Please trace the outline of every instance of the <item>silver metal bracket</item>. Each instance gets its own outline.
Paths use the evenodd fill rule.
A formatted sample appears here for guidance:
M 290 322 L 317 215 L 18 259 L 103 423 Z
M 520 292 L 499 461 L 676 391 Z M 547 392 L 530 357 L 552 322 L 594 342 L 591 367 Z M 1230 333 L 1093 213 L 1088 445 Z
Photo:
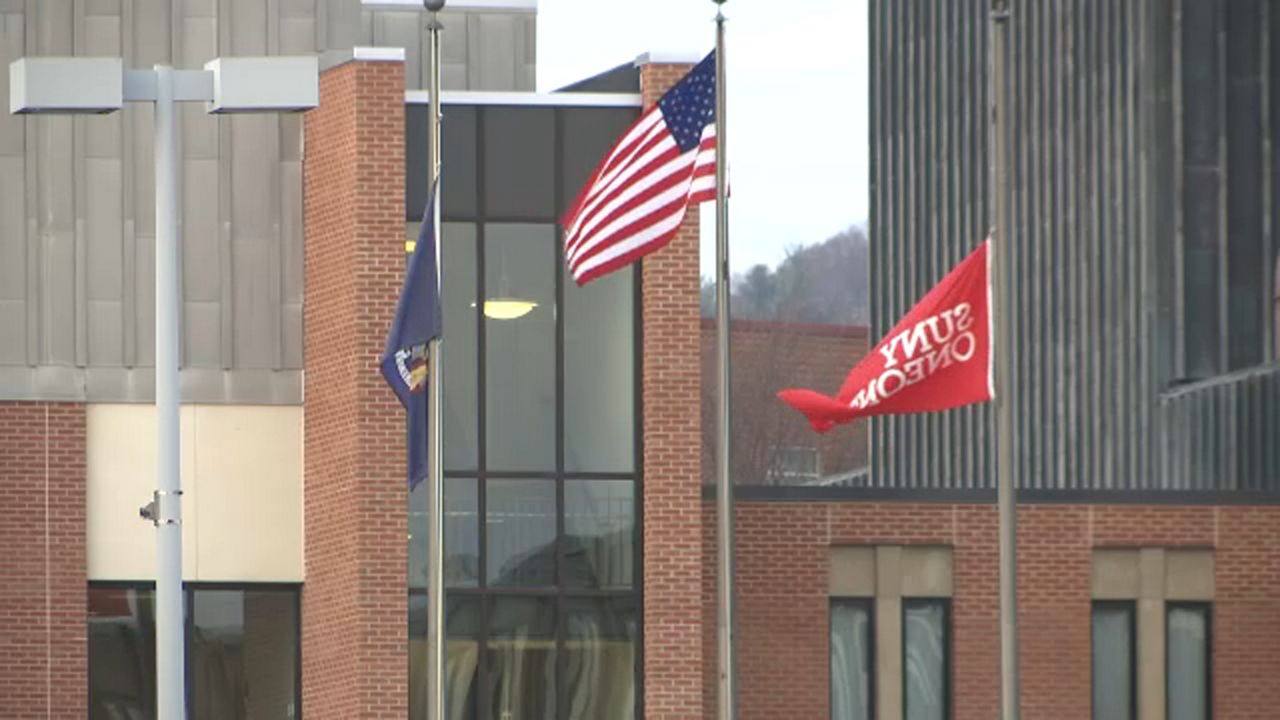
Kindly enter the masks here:
M 139 514 L 142 519 L 151 521 L 154 526 L 167 525 L 181 525 L 181 490 L 171 491 L 157 491 L 153 493 L 153 500 L 139 508 Z

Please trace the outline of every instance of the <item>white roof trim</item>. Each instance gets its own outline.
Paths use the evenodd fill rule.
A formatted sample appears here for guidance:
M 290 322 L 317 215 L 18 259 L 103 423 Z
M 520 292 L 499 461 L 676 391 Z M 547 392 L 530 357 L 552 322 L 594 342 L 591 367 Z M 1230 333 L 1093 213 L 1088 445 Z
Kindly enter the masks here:
M 667 51 L 650 51 L 637 56 L 634 62 L 635 67 L 650 64 L 698 64 L 705 56 L 689 52 Z
M 581 107 L 642 107 L 642 98 L 640 94 L 624 93 L 570 92 L 543 93 L 523 92 L 452 91 L 444 91 L 441 95 L 444 105 L 483 105 Z M 405 92 L 406 104 L 429 104 L 430 96 L 427 91 L 415 90 Z
M 405 59 L 405 49 L 401 47 L 365 47 L 357 46 L 352 48 L 352 59 L 360 61 L 396 61 L 403 62 Z
M 498 10 L 536 12 L 538 0 L 447 0 L 443 12 L 448 12 L 452 10 Z M 362 8 L 372 10 L 425 10 L 422 0 L 361 0 Z

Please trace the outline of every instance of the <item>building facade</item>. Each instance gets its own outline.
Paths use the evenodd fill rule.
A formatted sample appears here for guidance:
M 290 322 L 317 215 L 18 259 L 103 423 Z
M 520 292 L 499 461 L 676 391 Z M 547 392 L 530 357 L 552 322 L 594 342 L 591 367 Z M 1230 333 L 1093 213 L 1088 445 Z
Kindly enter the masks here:
M 1263 718 L 1280 706 L 1280 541 L 1274 193 L 1280 14 L 1264 3 L 1184 0 L 1166 4 L 1081 0 L 1073 4 L 1012 3 L 1009 100 L 1013 199 L 1005 256 L 1014 270 L 1015 338 L 1022 704 L 1026 718 Z M 124 54 L 127 63 L 197 66 L 218 53 L 322 53 L 321 106 L 301 116 L 218 118 L 183 111 L 183 462 L 189 707 L 193 718 L 425 718 L 425 495 L 405 491 L 403 415 L 375 369 L 426 194 L 420 14 L 361 10 L 355 2 L 0 2 L 3 61 L 27 54 Z M 697 211 L 665 250 L 583 289 L 566 280 L 556 219 L 615 136 L 689 67 L 650 56 L 552 94 L 532 94 L 533 6 L 453 3 L 446 17 L 443 194 L 447 668 L 450 718 L 713 718 L 716 691 L 714 505 L 708 494 L 710 345 L 699 307 Z M 986 2 L 872 0 L 872 328 L 744 320 L 733 325 L 740 717 L 987 720 L 999 712 L 999 640 L 992 414 L 988 406 L 871 422 L 818 437 L 770 398 L 784 384 L 831 390 L 877 337 L 984 235 L 988 223 Z M 154 697 L 153 528 L 136 517 L 152 488 L 149 118 L 132 110 L 89 120 L 0 116 L 0 425 L 0 716 L 20 718 L 151 717 Z M 533 305 L 518 319 L 486 313 L 488 302 L 516 298 Z

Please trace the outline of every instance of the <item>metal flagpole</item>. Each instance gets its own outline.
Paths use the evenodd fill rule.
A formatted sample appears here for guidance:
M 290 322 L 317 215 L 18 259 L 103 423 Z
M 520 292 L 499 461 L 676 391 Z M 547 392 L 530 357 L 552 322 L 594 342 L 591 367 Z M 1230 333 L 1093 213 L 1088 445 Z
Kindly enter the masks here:
M 993 211 L 990 256 L 993 310 L 997 425 L 998 522 L 1001 665 L 1001 717 L 1005 720 L 1018 720 L 1020 714 L 1019 689 L 1016 560 L 1016 488 L 1014 478 L 1014 447 L 1010 339 L 1007 330 L 1008 287 L 1006 266 L 1000 259 L 1010 244 L 1010 229 L 1006 221 L 1009 189 L 1007 171 L 1005 117 L 1005 62 L 1009 21 L 1008 0 L 990 0 L 990 79 L 989 84 L 991 117 L 990 128 L 990 189 Z
M 157 529 L 156 628 L 157 717 L 163 720 L 179 720 L 185 717 L 186 702 L 183 592 L 179 410 L 179 330 L 177 176 L 177 136 L 173 67 L 157 65 L 155 69 L 154 139 L 156 200 L 155 285 L 156 336 L 155 341 L 155 388 L 157 447 L 157 481 L 151 515 Z
M 716 269 L 718 373 L 717 454 L 718 471 L 716 488 L 717 510 L 718 602 L 718 717 L 722 720 L 734 720 L 736 716 L 736 699 L 734 555 L 734 501 L 731 475 L 730 390 L 730 292 L 727 194 L 726 75 L 723 4 L 727 0 L 713 0 L 717 4 L 716 31 Z
M 428 524 L 428 673 L 428 719 L 445 720 L 445 592 L 443 578 L 444 508 L 442 447 L 441 338 L 436 336 L 428 346 Z M 440 230 L 440 132 L 441 108 L 440 65 L 442 24 L 437 14 L 445 4 L 445 0 L 424 0 L 424 6 L 430 13 L 428 25 L 429 55 L 430 64 L 428 120 L 428 164 L 431 181 L 428 190 L 435 189 L 431 218 L 436 257 L 437 290 L 440 290 L 442 240 Z

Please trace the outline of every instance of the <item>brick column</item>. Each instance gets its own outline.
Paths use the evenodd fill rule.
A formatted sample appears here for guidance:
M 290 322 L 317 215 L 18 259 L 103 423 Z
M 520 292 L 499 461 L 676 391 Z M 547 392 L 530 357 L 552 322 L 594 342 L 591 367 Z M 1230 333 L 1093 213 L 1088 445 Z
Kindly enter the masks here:
M 308 718 L 403 718 L 407 716 L 407 500 L 402 409 L 378 372 L 378 360 L 400 287 L 404 263 L 404 63 L 351 61 L 322 73 L 319 106 L 305 117 L 304 201 L 305 205 L 304 411 L 305 579 L 302 622 L 303 704 Z
M 645 258 L 642 264 L 644 468 L 643 497 L 644 586 L 644 705 L 646 718 L 668 720 L 703 717 L 704 678 L 700 476 L 701 435 L 700 418 L 698 210 L 690 209 L 676 237 L 667 247 Z M 688 65 L 651 64 L 641 67 L 641 88 L 647 108 L 692 67 Z
M 0 629 L 0 695 L 5 719 L 86 717 L 87 711 L 87 620 L 85 420 L 84 405 L 68 403 L 14 402 L 0 404 Z

